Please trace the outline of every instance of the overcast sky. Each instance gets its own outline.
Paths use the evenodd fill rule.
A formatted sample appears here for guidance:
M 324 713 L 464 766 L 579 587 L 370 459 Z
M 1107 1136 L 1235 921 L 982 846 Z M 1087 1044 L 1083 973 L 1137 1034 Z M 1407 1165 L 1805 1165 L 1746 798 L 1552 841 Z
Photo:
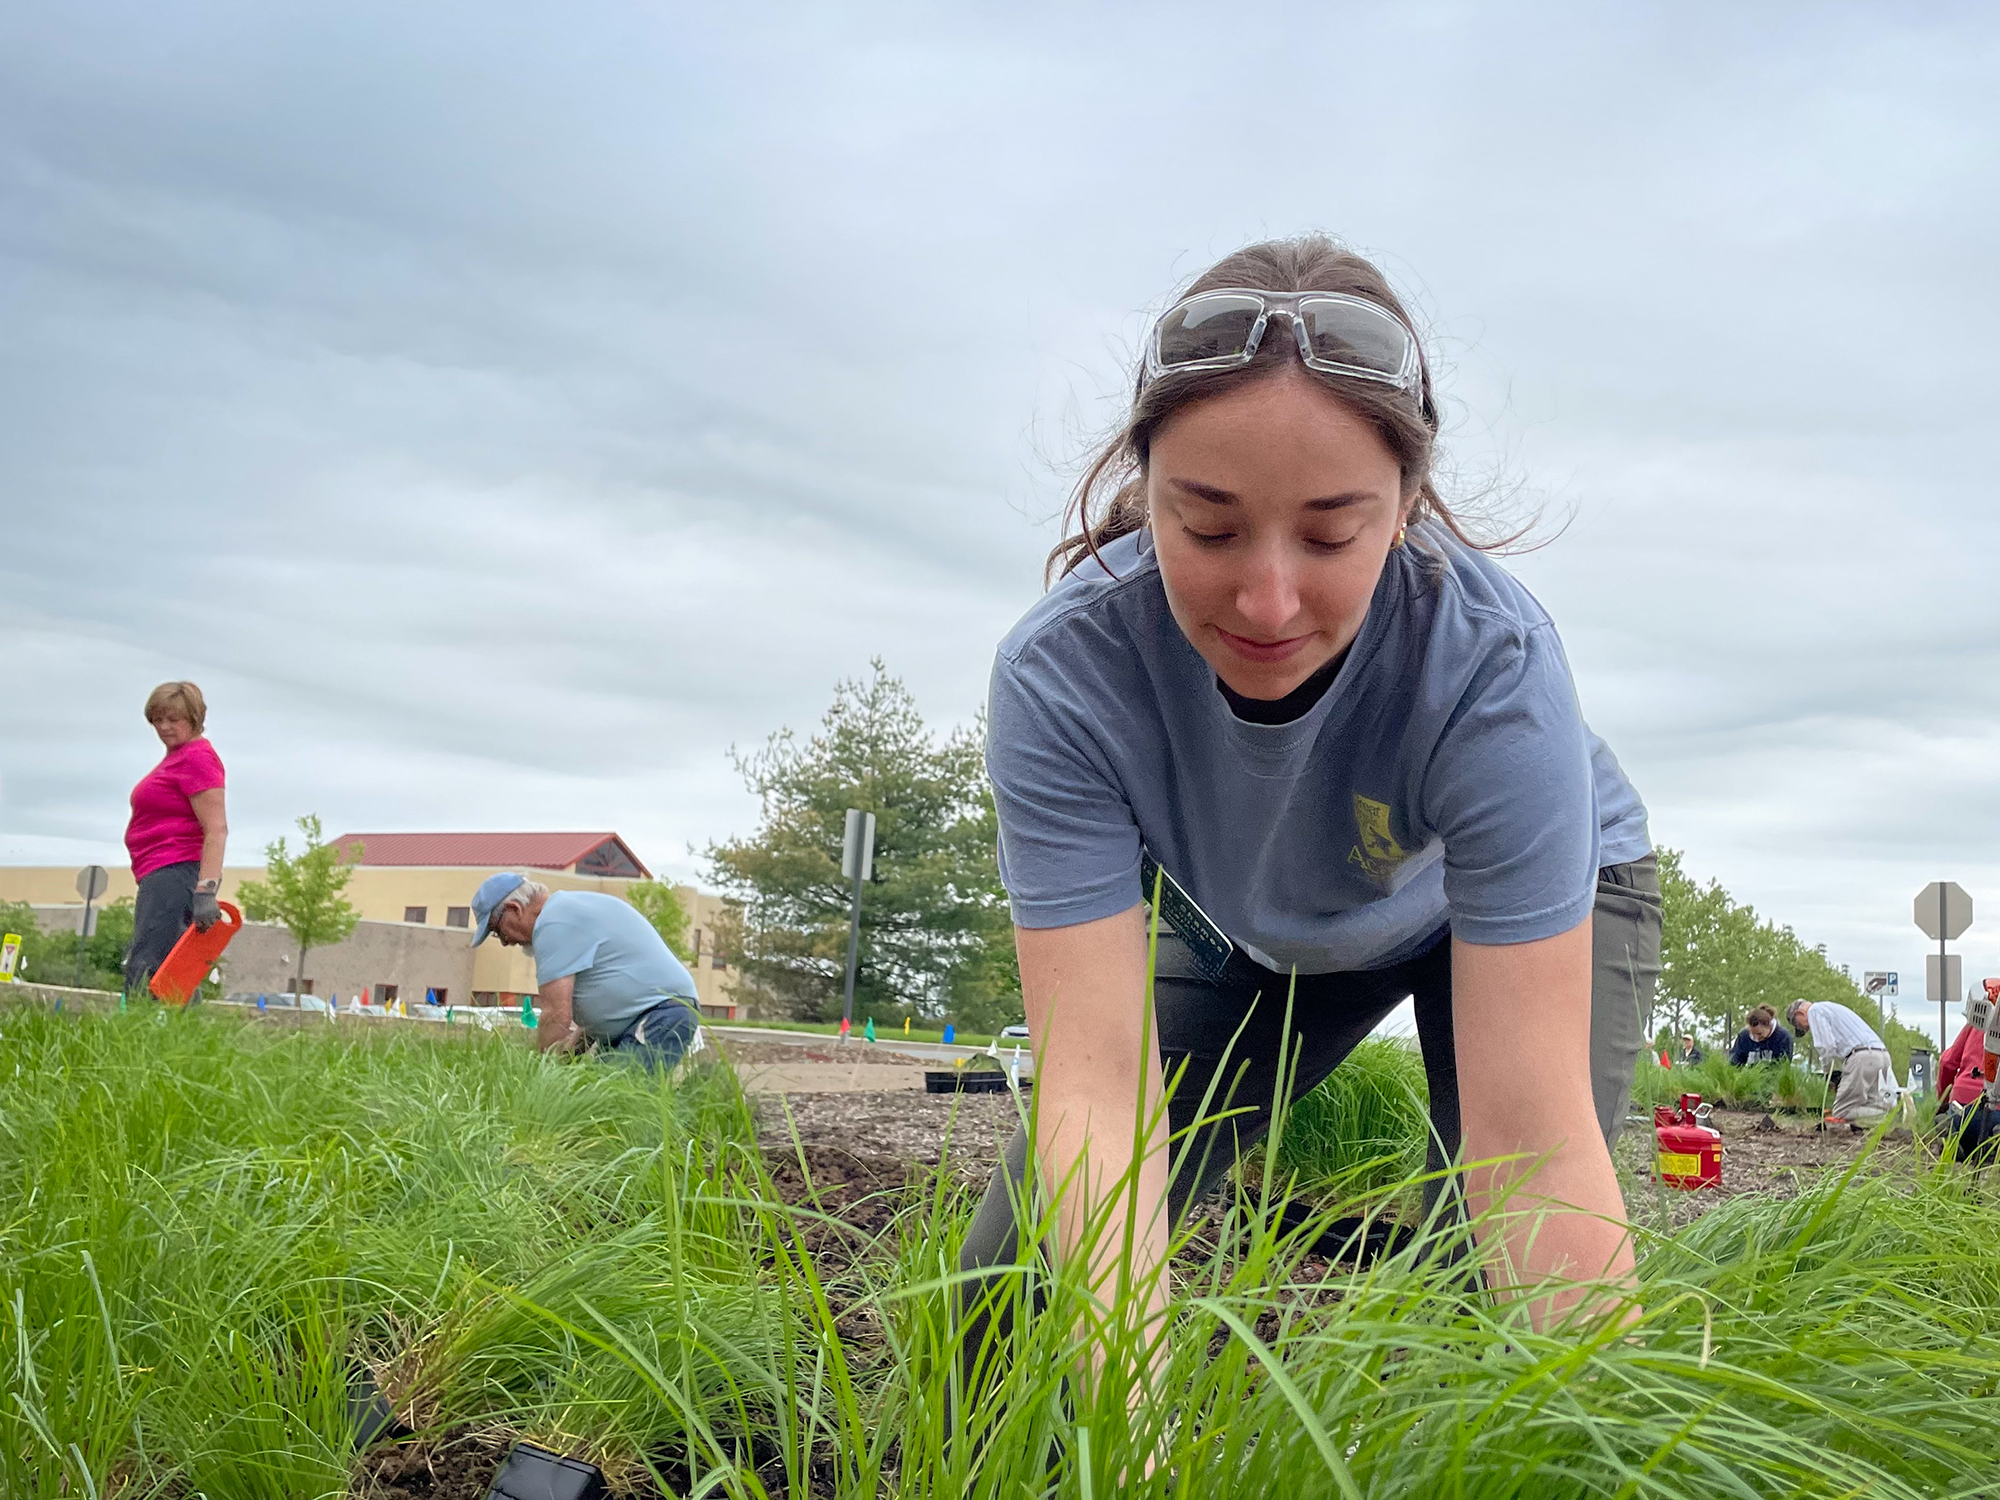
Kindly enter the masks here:
M 1993 481 L 2000 29 L 1992 7 L 1597 5 L 784 7 L 15 3 L 0 11 L 0 863 L 119 862 L 128 788 L 159 755 L 138 710 L 157 680 L 198 680 L 231 778 L 232 862 L 245 862 L 301 812 L 341 829 L 617 828 L 658 871 L 697 875 L 699 847 L 755 823 L 727 750 L 818 719 L 836 682 L 880 655 L 941 727 L 977 712 L 995 640 L 1032 601 L 1076 455 L 1111 418 L 1149 308 L 1212 258 L 1256 237 L 1324 228 L 1379 256 L 1426 321 L 1447 394 L 1457 493 L 1543 514 L 1548 546 L 1513 563 L 1562 626 L 1586 711 L 1649 801 L 1656 839 L 1853 968 L 1895 968 L 1922 994 L 1915 889 L 1952 876 L 1981 902 L 1967 972 L 2000 973 L 2000 524 Z

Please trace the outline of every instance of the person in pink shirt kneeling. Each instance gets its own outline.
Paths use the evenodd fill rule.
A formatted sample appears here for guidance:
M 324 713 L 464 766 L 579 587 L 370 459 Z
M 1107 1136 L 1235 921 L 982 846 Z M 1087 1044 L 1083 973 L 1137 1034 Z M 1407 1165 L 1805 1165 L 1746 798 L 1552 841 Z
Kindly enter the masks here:
M 125 840 L 137 886 L 134 935 L 126 956 L 125 981 L 128 992 L 145 990 L 151 976 L 190 924 L 204 931 L 219 919 L 218 897 L 227 835 L 223 764 L 204 734 L 206 707 L 200 688 L 188 681 L 161 683 L 146 699 L 144 714 L 167 751 L 162 759 L 134 788 Z
M 1970 1109 L 1982 1095 L 1987 1079 L 1983 1070 L 1984 1052 L 1983 1029 L 1967 1023 L 1940 1059 L 1938 1081 L 1940 1104 L 1951 1103 Z

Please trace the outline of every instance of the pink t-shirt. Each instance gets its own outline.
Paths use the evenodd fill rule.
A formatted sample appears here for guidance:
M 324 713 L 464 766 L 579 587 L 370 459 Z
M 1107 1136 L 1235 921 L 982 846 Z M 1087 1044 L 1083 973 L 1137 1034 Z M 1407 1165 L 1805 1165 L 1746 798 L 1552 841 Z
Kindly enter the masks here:
M 1939 1080 L 1940 1097 L 1948 1093 L 1953 1102 L 1970 1108 L 1983 1091 L 1987 1080 L 1983 1071 L 1984 1048 L 1981 1028 L 1967 1024 L 1940 1059 Z
M 225 786 L 224 767 L 209 741 L 198 737 L 167 752 L 160 763 L 136 785 L 131 795 L 132 814 L 125 837 L 135 880 L 170 864 L 200 860 L 203 841 L 202 827 L 190 803 L 195 794 Z

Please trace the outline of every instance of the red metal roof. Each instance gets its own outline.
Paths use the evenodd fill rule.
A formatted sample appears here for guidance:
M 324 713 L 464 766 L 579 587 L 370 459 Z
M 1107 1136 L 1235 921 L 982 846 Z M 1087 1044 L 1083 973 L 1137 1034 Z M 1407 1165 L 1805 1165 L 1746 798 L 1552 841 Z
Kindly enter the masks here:
M 608 844 L 607 856 L 622 854 L 647 879 L 651 874 L 621 838 L 612 832 L 349 833 L 334 841 L 344 852 L 358 844 L 361 850 L 359 863 L 368 866 L 464 867 L 569 869 Z

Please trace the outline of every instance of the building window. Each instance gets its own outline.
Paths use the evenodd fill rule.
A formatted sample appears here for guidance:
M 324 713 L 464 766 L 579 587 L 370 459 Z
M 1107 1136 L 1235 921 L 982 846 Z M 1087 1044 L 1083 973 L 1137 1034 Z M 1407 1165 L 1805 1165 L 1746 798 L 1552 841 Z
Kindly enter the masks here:
M 427 923 L 427 906 L 406 906 L 403 917 L 404 923 L 421 924 Z
M 448 997 L 449 993 L 448 989 L 440 987 L 431 987 L 427 992 L 426 1003 L 434 1007 L 446 1007 L 449 1003 Z
M 447 907 L 446 926 L 454 928 L 470 928 L 470 908 L 465 906 Z
M 579 859 L 573 867 L 577 874 L 628 878 L 643 878 L 645 874 L 619 840 L 614 837 L 606 840 Z
M 399 993 L 398 985 L 388 984 L 375 984 L 373 991 L 374 1004 L 382 1006 L 386 1006 L 396 1001 Z
M 475 1006 L 493 1006 L 497 1004 L 497 992 L 485 991 L 475 991 L 472 998 Z

